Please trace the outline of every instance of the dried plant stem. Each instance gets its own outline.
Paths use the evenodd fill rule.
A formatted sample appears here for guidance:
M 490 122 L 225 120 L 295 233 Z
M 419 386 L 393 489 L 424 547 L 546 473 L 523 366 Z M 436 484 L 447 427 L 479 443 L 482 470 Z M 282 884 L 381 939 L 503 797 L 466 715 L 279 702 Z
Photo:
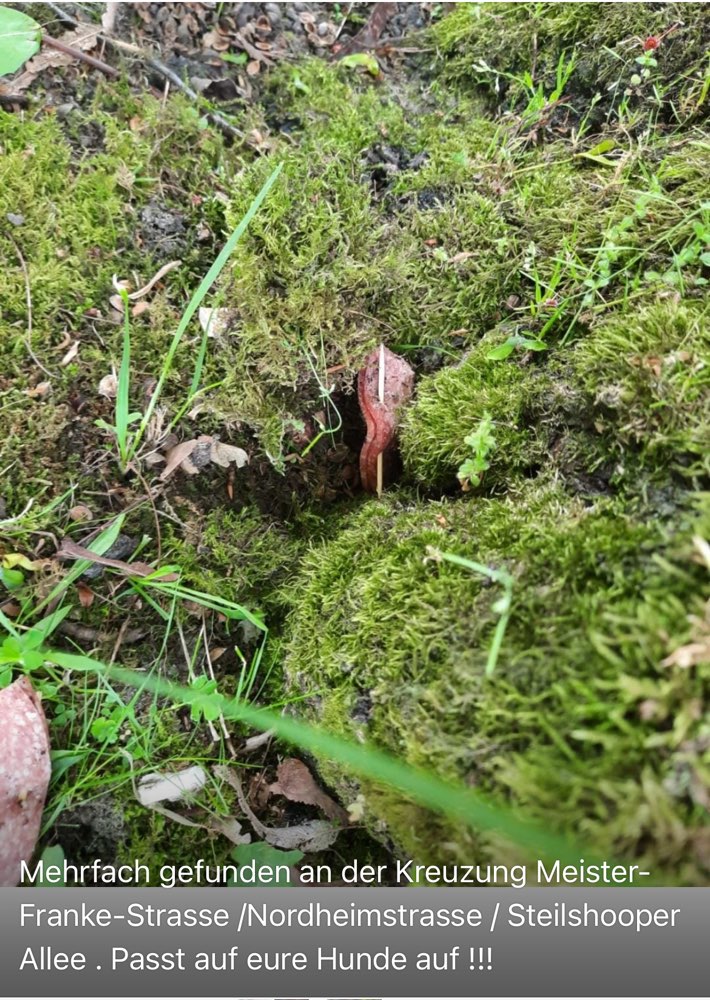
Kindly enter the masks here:
M 121 75 L 115 68 L 79 49 L 66 44 L 57 39 L 47 35 L 42 35 L 42 43 L 48 47 L 53 48 L 69 56 L 74 59 L 81 61 L 103 72 L 104 74 L 113 78 L 117 78 Z

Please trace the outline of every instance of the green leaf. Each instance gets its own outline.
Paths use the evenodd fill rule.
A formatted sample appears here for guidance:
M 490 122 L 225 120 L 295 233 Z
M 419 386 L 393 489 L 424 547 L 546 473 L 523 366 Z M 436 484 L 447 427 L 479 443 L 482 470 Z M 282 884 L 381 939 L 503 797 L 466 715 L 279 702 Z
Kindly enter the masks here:
M 536 338 L 523 338 L 520 340 L 521 345 L 532 351 L 542 351 L 547 349 L 547 344 L 543 341 Z
M 513 351 L 515 347 L 515 343 L 510 339 L 497 347 L 487 352 L 486 357 L 487 360 L 502 360 L 508 357 Z
M 268 868 L 275 874 L 277 866 L 284 865 L 291 867 L 303 858 L 304 854 L 299 850 L 286 851 L 275 848 L 265 842 L 256 842 L 249 844 L 239 845 L 232 850 L 231 856 L 240 866 L 254 862 L 257 869 Z M 271 879 L 266 873 L 256 881 L 241 879 L 238 872 L 236 877 L 228 883 L 232 886 L 287 886 L 291 884 L 290 878 L 286 877 L 281 873 Z
M 376 58 L 372 55 L 368 53 L 353 53 L 344 57 L 340 61 L 341 65 L 348 67 L 364 67 L 372 76 L 379 76 L 380 72 L 379 64 Z
M 0 581 L 9 591 L 18 590 L 23 586 L 25 581 L 24 576 L 20 571 L 14 569 L 10 569 L 0 566 Z
M 248 57 L 246 52 L 241 52 L 237 54 L 233 54 L 228 52 L 220 53 L 220 58 L 226 62 L 235 65 L 245 65 L 248 61 Z
M 12 74 L 18 69 L 29 59 L 38 52 L 40 47 L 41 29 L 37 22 L 25 14 L 3 5 L 0 9 L 0 77 Z

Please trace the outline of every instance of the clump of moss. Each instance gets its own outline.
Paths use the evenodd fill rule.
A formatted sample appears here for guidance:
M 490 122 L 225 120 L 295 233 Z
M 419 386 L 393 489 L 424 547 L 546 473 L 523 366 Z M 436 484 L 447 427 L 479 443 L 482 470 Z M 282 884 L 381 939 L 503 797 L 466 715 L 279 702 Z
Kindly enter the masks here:
M 440 487 L 453 484 L 457 468 L 468 456 L 464 439 L 487 412 L 492 415 L 496 446 L 484 481 L 488 487 L 507 483 L 519 473 L 547 463 L 557 466 L 570 481 L 576 476 L 587 482 L 605 466 L 607 479 L 628 493 L 643 489 L 651 482 L 667 482 L 671 473 L 699 484 L 708 474 L 707 443 L 710 438 L 710 397 L 706 359 L 710 346 L 707 307 L 662 299 L 633 315 L 612 311 L 574 346 L 556 349 L 544 360 L 534 364 L 513 360 L 497 361 L 488 359 L 494 335 L 485 337 L 463 362 L 420 380 L 416 400 L 404 416 L 400 440 L 406 469 L 422 484 Z
M 470 454 L 464 440 L 488 413 L 492 416 L 495 447 L 489 456 L 490 466 L 485 475 L 486 486 L 504 483 L 524 469 L 532 467 L 542 458 L 544 452 L 528 419 L 528 407 L 531 399 L 542 392 L 548 380 L 542 371 L 514 361 L 496 362 L 487 358 L 496 336 L 486 336 L 459 365 L 448 367 L 420 381 L 415 402 L 404 414 L 400 437 L 405 470 L 428 487 L 451 485 L 455 480 L 456 471 Z
M 700 776 L 703 751 L 690 752 L 703 724 L 697 710 L 707 693 L 710 676 L 703 665 L 690 671 L 664 666 L 664 658 L 690 639 L 689 614 L 701 615 L 704 572 L 692 559 L 692 535 L 710 527 L 687 508 L 670 526 L 606 500 L 587 507 L 550 481 L 514 482 L 505 498 L 422 503 L 399 496 L 367 504 L 340 535 L 306 557 L 294 588 L 285 667 L 293 687 L 317 695 L 319 717 L 344 734 L 359 732 L 414 764 L 430 766 L 444 777 L 458 777 L 523 808 L 529 816 L 577 837 L 603 855 L 638 856 L 672 880 L 700 877 L 701 859 L 694 849 L 703 805 L 687 783 L 682 790 L 674 776 L 685 767 Z M 444 823 L 412 822 L 416 813 L 393 794 L 379 790 L 370 801 L 399 848 L 424 860 L 456 855 L 467 836 Z M 483 675 L 496 617 L 497 588 L 467 570 L 426 557 L 430 546 L 498 568 L 505 567 L 514 575 L 513 610 L 493 679 Z M 329 779 L 339 781 L 338 768 L 324 763 Z M 367 722 L 358 709 L 365 698 L 370 708 Z
M 252 507 L 246 506 L 238 510 L 218 508 L 207 515 L 202 526 L 193 525 L 192 537 L 189 543 L 173 534 L 172 541 L 175 557 L 194 585 L 208 593 L 219 593 L 221 597 L 237 602 L 252 611 L 266 612 L 270 626 L 277 620 L 280 603 L 279 592 L 284 583 L 293 573 L 305 542 L 298 534 Z
M 636 475 L 641 467 L 666 479 L 671 471 L 699 482 L 710 473 L 708 442 L 710 438 L 710 374 L 707 363 L 710 352 L 710 323 L 707 306 L 682 305 L 663 300 L 632 317 L 623 313 L 612 314 L 575 348 L 572 356 L 576 381 L 595 402 L 595 431 L 603 436 L 607 454 L 616 461 L 630 466 L 629 472 Z
M 543 3 L 530 4 L 490 3 L 484 5 L 462 4 L 433 28 L 434 38 L 445 58 L 443 75 L 487 94 L 494 110 L 509 108 L 532 128 L 543 125 L 555 111 L 556 100 L 563 102 L 561 121 L 566 108 L 578 122 L 599 125 L 617 117 L 636 128 L 660 118 L 675 122 L 688 120 L 699 113 L 702 100 L 710 22 L 705 4 L 601 3 L 573 4 Z
M 166 108 L 150 97 L 139 101 L 114 87 L 97 91 L 92 105 L 67 121 L 49 115 L 30 121 L 0 111 L 4 147 L 0 171 L 0 249 L 6 264 L 0 276 L 0 343 L 11 380 L 0 417 L 0 433 L 14 460 L 4 472 L 3 495 L 9 511 L 18 510 L 45 491 L 54 496 L 80 480 L 87 466 L 101 454 L 103 441 L 91 418 L 112 419 L 112 403 L 97 396 L 97 385 L 121 356 L 122 328 L 109 313 L 113 274 L 134 281 L 147 281 L 164 261 L 159 254 L 142 250 L 142 209 L 154 198 L 183 219 L 186 233 L 181 271 L 172 273 L 165 291 L 152 294 L 149 312 L 131 321 L 134 394 L 141 376 L 156 377 L 182 308 L 216 254 L 211 228 L 224 225 L 220 199 L 202 195 L 196 203 L 192 197 L 192 183 L 210 191 L 229 178 L 222 166 L 222 140 L 202 128 L 193 107 L 178 98 Z M 96 149 L 77 148 L 75 135 L 85 129 L 102 137 Z M 165 394 L 167 398 L 175 386 L 184 393 L 183 374 L 173 375 Z M 187 342 L 179 353 L 177 372 L 183 364 L 196 348 Z M 74 339 L 80 348 L 72 361 L 62 365 L 61 360 Z M 199 228 L 206 233 L 206 247 L 194 236 Z M 189 174 L 188 193 L 181 186 Z M 6 215 L 20 218 L 13 226 Z M 47 447 L 37 450 L 38 437 Z

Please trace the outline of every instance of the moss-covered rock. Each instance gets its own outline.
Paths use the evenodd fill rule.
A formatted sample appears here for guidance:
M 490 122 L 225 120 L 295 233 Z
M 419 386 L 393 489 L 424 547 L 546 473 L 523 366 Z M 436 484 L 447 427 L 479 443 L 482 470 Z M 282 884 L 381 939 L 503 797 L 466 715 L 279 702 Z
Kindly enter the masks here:
M 496 444 L 483 485 L 494 488 L 523 472 L 551 463 L 568 479 L 587 480 L 605 470 L 603 478 L 628 493 L 643 490 L 651 483 L 667 483 L 672 474 L 698 484 L 707 479 L 710 435 L 710 389 L 707 359 L 710 355 L 710 322 L 707 306 L 663 298 L 633 314 L 612 312 L 576 344 L 547 353 L 497 360 L 489 358 L 494 337 L 486 336 L 463 362 L 420 380 L 415 402 L 404 417 L 401 438 L 405 467 L 418 482 L 436 488 L 454 485 L 457 468 L 469 455 L 464 439 L 487 412 L 491 415 Z
M 703 758 L 701 706 L 710 680 L 706 667 L 684 670 L 663 661 L 691 637 L 690 615 L 701 616 L 706 570 L 693 561 L 692 535 L 708 529 L 706 508 L 702 524 L 689 496 L 670 526 L 658 522 L 650 513 L 602 500 L 588 507 L 551 481 L 511 482 L 506 497 L 421 503 L 401 495 L 367 504 L 336 538 L 307 555 L 294 588 L 286 667 L 292 688 L 312 694 L 317 715 L 343 734 L 366 736 L 413 764 L 429 766 L 442 776 L 461 779 L 521 807 L 526 814 L 575 838 L 604 855 L 637 856 L 670 880 L 704 878 L 701 851 Z M 421 815 L 394 794 L 366 787 L 370 820 L 382 819 L 399 849 L 425 860 L 465 855 L 473 834 Z M 492 679 L 483 675 L 498 614 L 499 588 L 477 574 L 438 559 L 435 552 L 450 552 L 514 575 L 512 613 Z M 336 766 L 322 761 L 325 774 L 351 797 L 354 791 Z
M 494 361 L 487 357 L 496 342 L 496 337 L 486 336 L 459 365 L 448 367 L 419 381 L 415 403 L 405 413 L 401 430 L 401 447 L 405 468 L 419 482 L 430 488 L 451 486 L 455 483 L 457 469 L 470 454 L 465 439 L 488 413 L 492 417 L 495 446 L 488 458 L 490 466 L 485 475 L 486 487 L 506 482 L 525 469 L 535 467 L 546 453 L 543 440 L 538 438 L 531 416 L 532 403 L 550 389 L 550 381 L 544 370 L 520 363 L 516 360 Z

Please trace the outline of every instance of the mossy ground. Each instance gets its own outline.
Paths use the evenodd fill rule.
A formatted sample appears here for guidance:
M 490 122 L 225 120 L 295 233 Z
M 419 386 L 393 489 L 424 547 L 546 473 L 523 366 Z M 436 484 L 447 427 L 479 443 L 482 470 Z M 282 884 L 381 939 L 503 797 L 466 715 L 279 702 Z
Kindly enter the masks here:
M 42 553 L 41 531 L 85 537 L 86 525 L 69 522 L 68 508 L 83 502 L 95 513 L 91 528 L 134 503 L 125 525 L 146 559 L 177 563 L 192 585 L 264 613 L 272 631 L 258 688 L 260 700 L 303 711 L 339 733 L 371 739 L 409 761 L 471 784 L 603 854 L 639 858 L 670 882 L 707 882 L 709 861 L 703 827 L 708 785 L 707 662 L 679 667 L 674 651 L 707 642 L 706 571 L 696 537 L 707 537 L 709 406 L 707 42 L 708 14 L 705 4 L 496 4 L 460 4 L 426 36 L 412 62 L 380 78 L 317 59 L 270 72 L 256 102 L 235 115 L 252 145 L 228 144 L 179 96 L 164 103 L 103 82 L 66 121 L 46 113 L 0 117 L 1 295 L 0 429 L 5 518 L 34 507 L 3 539 L 3 549 Z M 208 432 L 251 451 L 251 465 L 228 484 L 220 471 L 175 478 L 156 492 L 156 510 L 141 500 L 159 482 L 148 468 L 125 478 L 96 419 L 112 420 L 112 403 L 97 396 L 98 382 L 120 358 L 122 329 L 108 309 L 112 274 L 143 284 L 167 259 L 182 258 L 132 324 L 132 405 L 141 409 L 187 300 L 277 160 L 284 171 L 220 281 L 221 301 L 235 317 L 230 331 L 209 343 L 199 407 L 177 425 L 182 437 Z M 205 853 L 204 837 L 145 814 L 134 804 L 125 749 L 139 770 L 219 758 L 202 725 L 187 735 L 172 704 L 130 704 L 124 692 L 68 690 L 66 683 L 49 694 L 54 741 L 64 749 L 49 816 L 109 791 L 123 805 L 133 840 L 156 857 Z M 354 467 L 362 434 L 352 388 L 365 353 L 382 340 L 418 370 L 417 394 L 402 424 L 403 483 L 380 501 L 360 497 Z M 350 801 L 363 790 L 368 826 L 420 860 L 477 856 L 504 848 L 421 812 L 380 787 L 357 785 L 334 764 L 320 761 L 325 777 Z M 91 608 L 77 608 L 72 621 L 102 632 L 93 650 L 109 660 L 126 614 L 146 627 L 143 643 L 117 649 L 120 661 L 184 679 L 186 668 L 178 633 L 103 582 Z M 190 648 L 227 647 L 217 666 L 220 689 L 230 693 L 253 638 L 182 608 L 178 617 Z M 431 557 L 428 546 L 511 572 L 514 581 L 512 613 L 493 678 L 483 676 L 501 594 L 483 578 Z M 490 413 L 496 444 L 481 486 L 463 495 L 455 475 L 468 450 L 463 439 Z M 192 329 L 181 346 L 161 400 L 168 423 L 186 399 L 200 333 Z M 178 245 L 150 239 L 143 212 L 151 203 L 178 218 Z M 91 724 L 123 705 L 115 732 Z M 60 364 L 73 340 L 80 345 L 74 360 Z M 513 349 L 504 360 L 489 355 L 507 342 Z M 48 560 L 50 584 L 61 571 Z

